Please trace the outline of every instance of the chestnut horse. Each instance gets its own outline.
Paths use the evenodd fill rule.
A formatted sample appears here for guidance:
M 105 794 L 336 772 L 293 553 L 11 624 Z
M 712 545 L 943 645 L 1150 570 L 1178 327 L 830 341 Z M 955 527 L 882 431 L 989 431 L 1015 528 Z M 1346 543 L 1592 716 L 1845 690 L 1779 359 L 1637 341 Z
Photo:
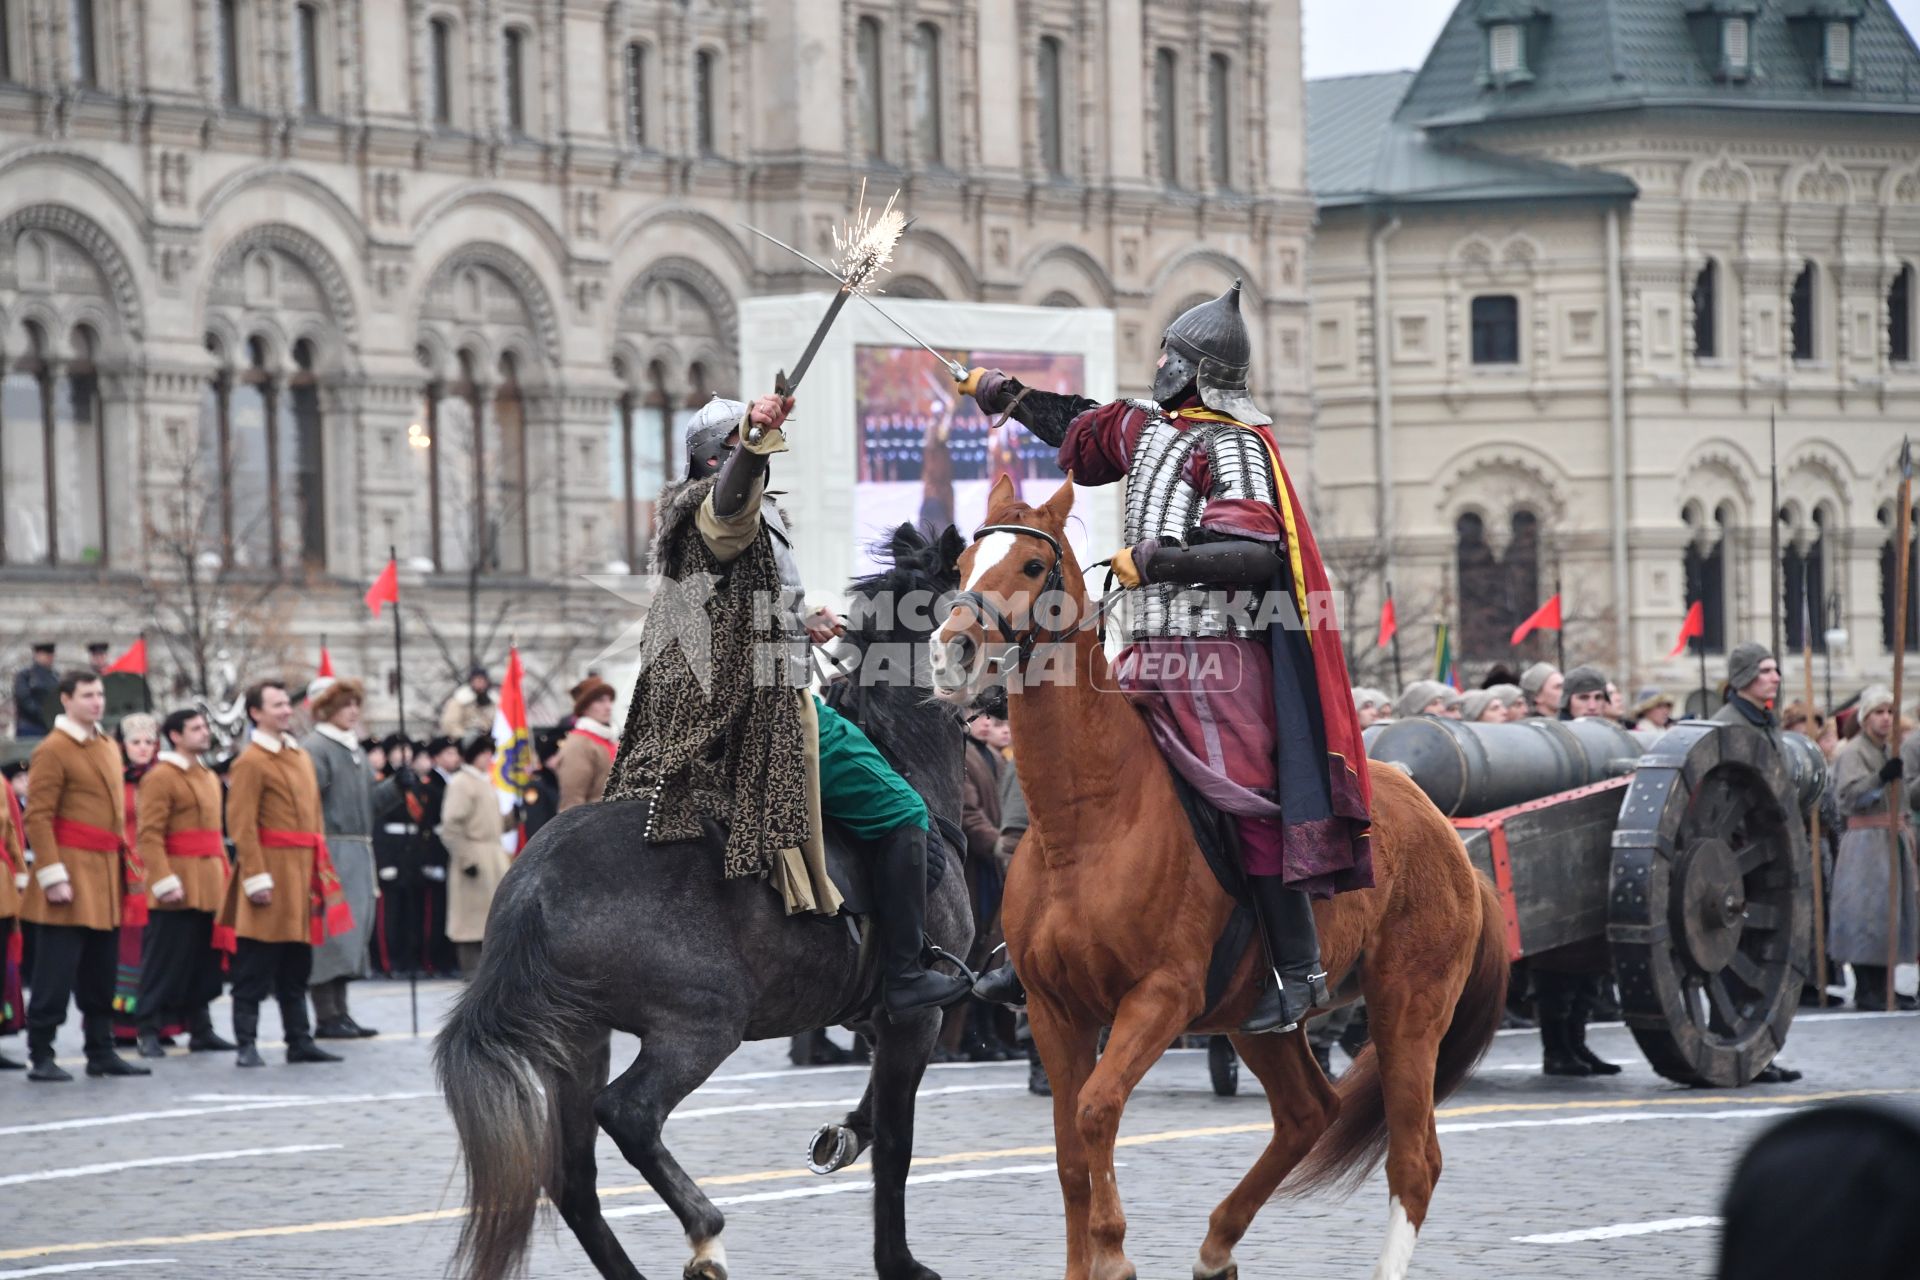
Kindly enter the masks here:
M 1065 1202 L 1067 1280 L 1129 1280 L 1137 1274 L 1123 1251 L 1125 1220 L 1114 1172 L 1114 1143 L 1126 1099 L 1169 1044 L 1184 1032 L 1225 1032 L 1266 1089 L 1275 1129 L 1258 1161 L 1214 1211 L 1193 1272 L 1197 1280 L 1237 1276 L 1233 1251 L 1257 1212 L 1298 1166 L 1290 1193 L 1337 1184 L 1351 1191 L 1386 1158 L 1390 1221 L 1375 1280 L 1402 1280 L 1441 1168 L 1434 1107 L 1472 1071 L 1497 1030 L 1509 976 L 1502 916 L 1492 887 L 1472 869 L 1461 841 L 1431 802 L 1399 770 L 1373 769 L 1373 887 L 1315 903 L 1324 959 L 1338 1004 L 1365 996 L 1372 1041 L 1335 1089 L 1314 1061 L 1305 1034 L 1235 1035 L 1266 978 L 1255 942 L 1216 1009 L 1205 1011 L 1204 976 L 1234 906 L 1205 861 L 1148 726 L 1111 680 L 1083 578 L 1064 537 L 1074 492 L 1070 481 L 1040 508 L 1023 505 L 1004 476 L 989 495 L 988 531 L 960 560 L 962 581 L 987 607 L 957 603 L 931 640 L 936 692 L 950 701 L 970 701 L 998 681 L 986 671 L 990 649 L 1028 665 L 1007 699 L 1018 769 L 1031 824 L 1011 867 L 1002 907 L 1009 957 L 1027 987 L 1033 1036 L 1053 1086 L 1057 1165 Z M 1083 620 L 1059 632 L 1043 608 L 1029 621 L 1019 607 L 1057 584 Z M 1112 1027 L 1104 1053 L 1095 1058 L 1101 1027 Z

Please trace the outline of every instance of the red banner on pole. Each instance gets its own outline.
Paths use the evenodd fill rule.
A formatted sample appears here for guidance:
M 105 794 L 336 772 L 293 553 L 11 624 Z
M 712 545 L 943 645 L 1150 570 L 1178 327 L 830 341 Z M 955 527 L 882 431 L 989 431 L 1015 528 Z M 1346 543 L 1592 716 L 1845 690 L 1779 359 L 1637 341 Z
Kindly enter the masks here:
M 1510 644 L 1517 647 L 1528 634 L 1536 630 L 1559 631 L 1562 625 L 1561 596 L 1557 593 L 1519 625 L 1512 634 Z
M 389 562 L 363 598 L 375 617 L 380 616 L 383 604 L 398 604 L 399 600 L 397 572 L 397 560 L 390 558 Z

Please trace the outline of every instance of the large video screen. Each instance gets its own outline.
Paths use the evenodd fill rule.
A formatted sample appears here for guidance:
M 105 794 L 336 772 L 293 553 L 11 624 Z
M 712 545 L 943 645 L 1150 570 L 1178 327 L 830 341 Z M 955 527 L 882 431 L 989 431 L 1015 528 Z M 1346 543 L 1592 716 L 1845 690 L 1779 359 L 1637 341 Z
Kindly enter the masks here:
M 856 346 L 855 383 L 859 440 L 856 458 L 854 575 L 878 569 L 869 551 L 873 543 L 901 523 L 912 523 L 933 534 L 952 523 L 968 538 L 985 521 L 987 493 L 1000 474 L 1011 475 L 1025 500 L 1034 504 L 1052 495 L 1065 477 L 1056 462 L 1056 451 L 1011 419 L 994 431 L 972 398 L 959 395 L 948 372 L 917 346 Z M 1084 358 L 1079 354 L 992 351 L 975 349 L 943 352 L 962 366 L 999 369 L 1040 390 L 1080 393 L 1084 385 Z M 1083 564 L 1089 560 L 1083 520 L 1071 521 L 1068 536 Z

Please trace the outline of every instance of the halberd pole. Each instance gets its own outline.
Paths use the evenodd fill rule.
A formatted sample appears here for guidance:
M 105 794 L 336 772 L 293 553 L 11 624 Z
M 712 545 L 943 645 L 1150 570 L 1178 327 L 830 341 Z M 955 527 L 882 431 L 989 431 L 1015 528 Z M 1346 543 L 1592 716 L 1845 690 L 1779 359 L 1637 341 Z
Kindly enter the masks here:
M 1810 843 L 1812 867 L 1814 954 L 1816 984 L 1821 1008 L 1825 1006 L 1828 977 L 1825 948 L 1824 877 L 1820 807 L 1816 802 L 1811 810 Z M 1804 575 L 1801 605 L 1803 641 L 1802 650 L 1808 725 L 1812 728 L 1817 710 L 1813 678 L 1811 638 L 1813 618 L 1807 588 L 1811 586 L 1811 575 Z
M 1899 462 L 1901 475 L 1897 518 L 1896 570 L 1894 598 L 1892 695 L 1893 712 L 1887 750 L 1889 760 L 1900 760 L 1906 618 L 1909 594 L 1912 485 L 1911 439 L 1903 439 Z M 1885 1006 L 1888 1011 L 1896 1011 L 1895 970 L 1897 966 L 1903 859 L 1902 821 L 1907 780 L 1902 777 L 1894 779 L 1887 787 L 1890 868 Z

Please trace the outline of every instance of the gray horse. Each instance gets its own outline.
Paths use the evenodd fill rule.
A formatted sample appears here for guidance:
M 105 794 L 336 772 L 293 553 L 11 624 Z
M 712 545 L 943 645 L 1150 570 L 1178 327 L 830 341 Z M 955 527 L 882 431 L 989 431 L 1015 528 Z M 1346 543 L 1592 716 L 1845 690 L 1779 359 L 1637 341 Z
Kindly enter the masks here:
M 679 1220 L 694 1251 L 684 1280 L 726 1280 L 722 1215 L 666 1148 L 660 1135 L 669 1114 L 745 1040 L 786 1037 L 837 1023 L 858 1024 L 875 1040 L 871 1076 L 861 1105 L 816 1140 L 815 1164 L 839 1168 L 872 1144 L 875 1191 L 875 1267 L 882 1280 L 939 1280 L 913 1257 L 905 1235 L 905 1184 L 912 1151 L 915 1098 L 940 1023 L 938 1009 L 890 1020 L 876 1015 L 878 985 L 841 919 L 785 915 L 780 898 L 765 882 L 723 878 L 720 838 L 648 848 L 644 800 L 575 807 L 544 827 L 502 882 L 489 914 L 482 962 L 436 1040 L 435 1065 L 465 1156 L 468 1207 L 454 1267 L 472 1280 L 498 1280 L 521 1271 L 543 1189 L 603 1277 L 643 1280 L 603 1216 L 596 1190 L 595 1129 L 603 1127 Z M 926 697 L 922 670 L 913 683 L 835 685 L 840 710 L 855 719 L 927 802 L 937 837 L 960 819 L 964 734 L 954 711 Z M 891 570 L 855 583 L 856 596 L 941 595 L 957 587 L 955 563 L 964 543 L 951 528 L 932 542 L 905 524 L 890 539 Z M 973 932 L 964 883 L 949 837 L 940 885 L 929 893 L 926 921 L 931 940 L 950 955 L 965 956 Z M 935 611 L 866 622 L 849 637 L 863 650 L 885 640 L 920 666 Z M 611 1030 L 641 1038 L 638 1058 L 609 1084 Z

